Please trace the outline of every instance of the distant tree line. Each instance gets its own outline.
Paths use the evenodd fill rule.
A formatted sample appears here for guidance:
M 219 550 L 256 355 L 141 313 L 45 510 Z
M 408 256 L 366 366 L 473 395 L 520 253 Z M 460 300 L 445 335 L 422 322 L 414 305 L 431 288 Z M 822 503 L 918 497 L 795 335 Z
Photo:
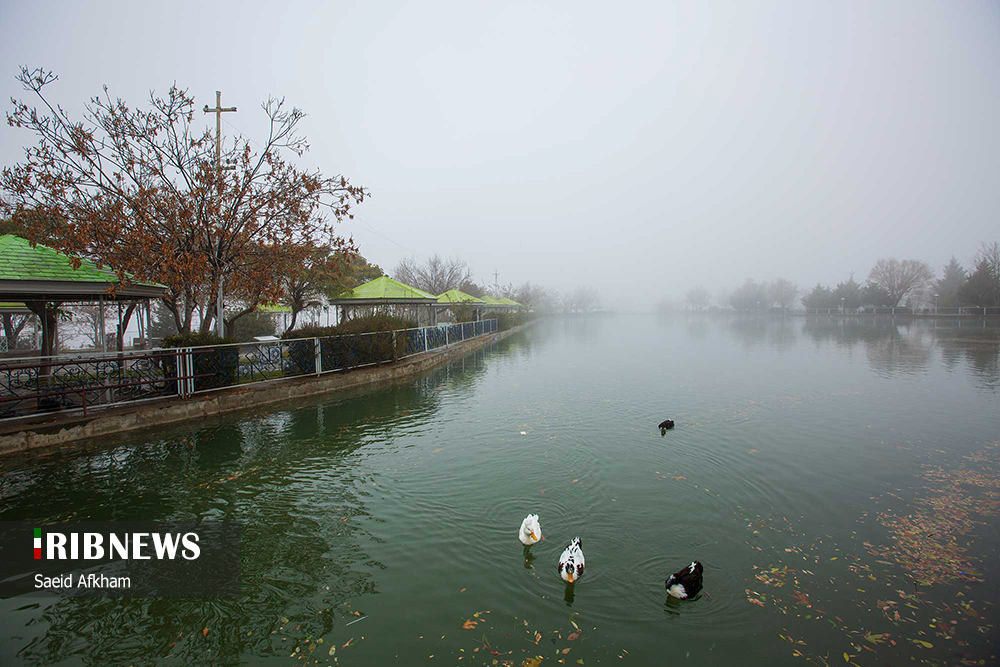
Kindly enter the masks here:
M 961 306 L 1000 307 L 1000 242 L 989 243 L 982 243 L 972 261 L 972 270 L 968 272 L 954 256 L 945 266 L 939 279 L 928 263 L 913 259 L 882 258 L 876 262 L 863 283 L 858 282 L 853 275 L 832 287 L 818 283 L 810 290 L 802 290 L 791 281 L 781 278 L 765 283 L 749 279 L 729 295 L 726 304 L 738 310 L 752 310 L 776 307 L 784 309 L 793 308 L 799 295 L 801 304 L 808 309 L 822 309 L 874 307 L 925 306 L 952 307 Z M 696 287 L 687 292 L 685 302 L 689 310 L 701 310 L 709 307 L 711 301 L 708 291 L 701 287 Z

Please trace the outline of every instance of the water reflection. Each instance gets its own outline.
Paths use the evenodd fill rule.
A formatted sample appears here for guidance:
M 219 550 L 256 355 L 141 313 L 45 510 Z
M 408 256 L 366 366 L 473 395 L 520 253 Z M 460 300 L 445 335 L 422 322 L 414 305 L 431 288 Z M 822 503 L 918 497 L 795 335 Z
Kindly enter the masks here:
M 750 315 L 742 315 L 729 318 L 729 329 L 740 341 L 744 349 L 748 350 L 758 346 L 764 346 L 781 351 L 787 350 L 795 345 L 797 337 L 797 324 L 795 318 L 786 316 Z

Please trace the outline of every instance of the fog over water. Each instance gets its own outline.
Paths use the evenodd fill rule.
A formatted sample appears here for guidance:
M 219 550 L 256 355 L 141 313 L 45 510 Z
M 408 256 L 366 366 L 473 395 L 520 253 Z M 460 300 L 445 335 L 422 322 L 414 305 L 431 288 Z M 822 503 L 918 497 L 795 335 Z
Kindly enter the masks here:
M 26 97 L 14 79 L 20 65 L 53 69 L 61 78 L 49 93 L 75 115 L 102 84 L 133 104 L 175 82 L 191 91 L 198 105 L 213 104 L 215 89 L 240 112 L 225 116 L 224 132 L 261 138 L 266 130 L 258 104 L 272 94 L 308 112 L 304 129 L 312 147 L 303 162 L 369 187 L 373 196 L 341 230 L 354 236 L 365 256 L 389 270 L 404 256 L 457 255 L 469 262 L 482 282 L 535 282 L 566 292 L 581 284 L 594 286 L 609 300 L 620 285 L 655 285 L 655 293 L 678 295 L 698 283 L 715 293 L 753 277 L 761 281 L 783 276 L 802 285 L 864 277 L 877 258 L 890 255 L 925 260 L 938 271 L 953 253 L 966 266 L 981 241 L 996 240 L 1000 207 L 1000 4 L 993 2 L 908 2 L 594 3 L 342 2 L 319 8 L 312 3 L 171 3 L 64 3 L 41 10 L 35 2 L 5 2 L 0 10 L 5 34 L 0 61 L 0 95 Z M 0 132 L 1 163 L 13 164 L 34 137 L 4 124 Z

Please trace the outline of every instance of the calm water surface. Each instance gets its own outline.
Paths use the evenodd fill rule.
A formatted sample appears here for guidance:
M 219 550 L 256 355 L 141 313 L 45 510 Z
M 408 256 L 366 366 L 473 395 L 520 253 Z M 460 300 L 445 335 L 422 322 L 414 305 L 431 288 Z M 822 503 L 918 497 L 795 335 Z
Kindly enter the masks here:
M 977 322 L 677 317 L 636 317 L 550 320 L 427 375 L 369 393 L 328 398 L 151 432 L 50 455 L 0 460 L 0 521 L 223 519 L 243 522 L 243 591 L 241 600 L 0 599 L 0 664 L 13 665 L 581 664 L 692 665 L 858 664 L 992 664 L 996 662 L 997 526 L 1000 389 L 1000 329 Z M 682 604 L 666 598 L 663 578 L 695 557 L 705 564 L 705 595 Z M 579 584 L 568 586 L 555 573 L 558 554 L 573 536 L 581 535 L 589 569 Z M 521 520 L 528 512 L 539 513 L 546 540 L 525 551 L 515 537 Z M 669 416 L 678 426 L 663 438 L 654 425 Z

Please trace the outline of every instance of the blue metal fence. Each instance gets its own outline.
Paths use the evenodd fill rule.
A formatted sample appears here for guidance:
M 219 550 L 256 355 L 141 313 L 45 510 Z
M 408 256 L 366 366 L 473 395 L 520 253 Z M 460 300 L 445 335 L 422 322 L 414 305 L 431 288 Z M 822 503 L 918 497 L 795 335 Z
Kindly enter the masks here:
M 188 396 L 205 391 L 281 379 L 346 371 L 350 369 L 388 363 L 498 331 L 498 320 L 481 321 L 393 331 L 200 347 L 90 354 L 45 358 L 24 358 L 0 360 L 0 420 L 39 413 L 80 409 L 84 412 L 97 405 L 107 406 L 130 401 L 177 395 Z

